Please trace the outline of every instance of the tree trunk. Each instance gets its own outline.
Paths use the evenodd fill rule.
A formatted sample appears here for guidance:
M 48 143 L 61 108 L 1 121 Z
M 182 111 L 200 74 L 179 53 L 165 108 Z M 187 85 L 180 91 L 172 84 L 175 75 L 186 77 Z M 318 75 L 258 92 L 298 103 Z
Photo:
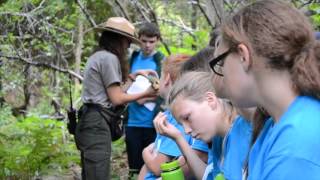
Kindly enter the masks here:
M 78 74 L 80 74 L 81 56 L 82 56 L 83 37 L 84 36 L 83 25 L 83 21 L 80 17 L 78 20 L 78 26 L 77 35 L 74 54 L 75 56 L 75 72 Z M 75 83 L 78 85 L 80 83 L 78 79 L 75 79 Z
M 197 5 L 194 3 L 192 3 L 192 7 L 191 20 L 191 28 L 194 30 L 198 29 L 197 28 Z M 193 48 L 191 49 L 196 50 L 196 48 L 197 48 L 195 44 L 193 42 L 192 47 Z M 195 40 L 196 40 L 194 36 L 193 38 Z
M 2 108 L 5 101 L 4 100 L 2 89 L 3 89 L 2 84 L 2 75 L 0 75 L 0 108 Z M 2 60 L 0 60 L 0 71 L 2 71 L 2 64 L 3 64 Z

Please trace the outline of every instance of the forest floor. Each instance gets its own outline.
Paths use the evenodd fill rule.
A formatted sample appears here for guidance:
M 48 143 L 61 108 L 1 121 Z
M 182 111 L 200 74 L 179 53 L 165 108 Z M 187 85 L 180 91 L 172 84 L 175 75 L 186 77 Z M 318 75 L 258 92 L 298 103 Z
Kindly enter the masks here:
M 124 138 L 122 138 L 112 144 L 112 148 L 111 169 L 111 180 L 128 180 L 128 170 L 127 155 L 125 145 Z M 37 177 L 33 179 L 35 180 L 81 180 L 81 168 L 78 164 L 73 164 L 66 173 L 62 174 L 53 174 Z M 136 180 L 136 177 L 132 178 Z

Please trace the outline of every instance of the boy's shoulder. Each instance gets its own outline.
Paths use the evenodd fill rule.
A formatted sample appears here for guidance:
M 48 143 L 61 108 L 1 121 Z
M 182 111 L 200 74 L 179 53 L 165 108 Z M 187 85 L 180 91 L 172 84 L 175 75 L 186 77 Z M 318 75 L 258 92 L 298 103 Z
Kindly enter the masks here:
M 161 51 L 157 51 L 154 55 L 154 58 L 156 62 L 158 62 L 159 65 L 161 61 L 164 60 L 165 56 Z

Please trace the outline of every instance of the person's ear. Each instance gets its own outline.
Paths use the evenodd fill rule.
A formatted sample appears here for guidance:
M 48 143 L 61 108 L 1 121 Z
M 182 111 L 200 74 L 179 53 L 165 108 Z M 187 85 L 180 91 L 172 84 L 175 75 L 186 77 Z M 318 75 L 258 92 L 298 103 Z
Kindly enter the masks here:
M 164 84 L 166 87 L 171 85 L 172 83 L 172 82 L 171 78 L 170 73 L 168 73 L 163 76 L 165 76 L 164 79 Z
M 212 110 L 216 109 L 217 105 L 217 100 L 218 100 L 216 96 L 213 92 L 206 92 L 205 96 L 205 100 L 209 103 L 208 104 Z
M 248 71 L 250 68 L 252 64 L 252 59 L 250 57 L 250 53 L 248 47 L 244 44 L 239 44 L 237 48 L 238 52 L 240 56 L 240 61 L 245 72 L 249 72 Z

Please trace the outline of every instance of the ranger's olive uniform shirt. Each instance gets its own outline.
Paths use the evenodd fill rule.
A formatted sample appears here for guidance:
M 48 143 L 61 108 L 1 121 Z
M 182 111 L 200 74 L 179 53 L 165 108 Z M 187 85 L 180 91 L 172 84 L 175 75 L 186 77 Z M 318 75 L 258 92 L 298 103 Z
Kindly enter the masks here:
M 122 79 L 121 67 L 118 58 L 113 54 L 105 50 L 101 50 L 96 52 L 89 57 L 86 68 L 84 72 L 83 88 L 82 92 L 82 96 L 81 96 L 83 103 L 88 103 L 99 104 L 105 107 L 109 107 L 111 105 L 107 93 L 106 88 L 115 83 L 121 83 Z

